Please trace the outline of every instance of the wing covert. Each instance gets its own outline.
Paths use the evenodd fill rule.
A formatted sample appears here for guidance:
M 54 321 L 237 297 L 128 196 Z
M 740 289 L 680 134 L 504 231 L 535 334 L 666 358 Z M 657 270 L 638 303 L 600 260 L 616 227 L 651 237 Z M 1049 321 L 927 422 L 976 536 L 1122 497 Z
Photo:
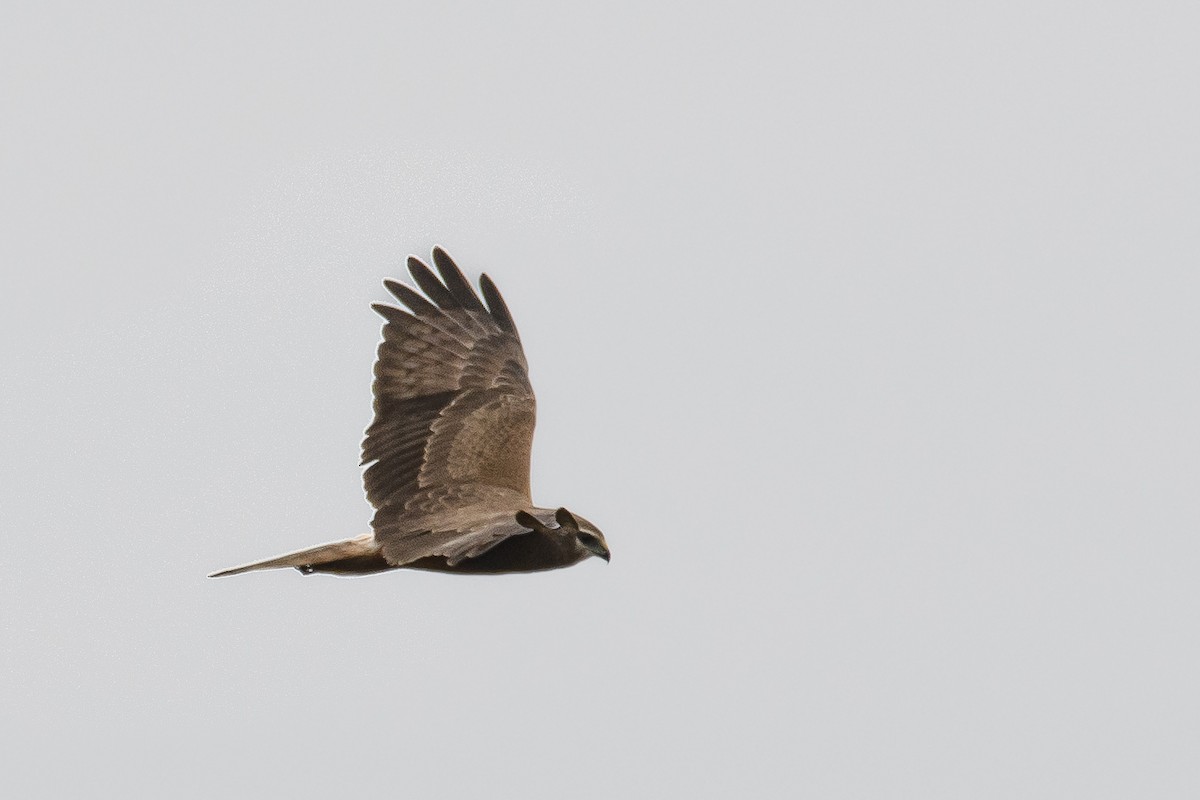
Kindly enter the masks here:
M 431 556 L 443 556 L 450 566 L 477 557 L 508 538 L 530 533 L 529 529 L 517 523 L 513 510 L 501 510 L 522 506 L 524 500 L 511 491 L 476 485 L 452 489 L 435 489 L 419 492 L 408 510 L 392 506 L 379 508 L 372 523 L 376 538 L 382 546 L 382 553 L 390 564 L 402 565 Z

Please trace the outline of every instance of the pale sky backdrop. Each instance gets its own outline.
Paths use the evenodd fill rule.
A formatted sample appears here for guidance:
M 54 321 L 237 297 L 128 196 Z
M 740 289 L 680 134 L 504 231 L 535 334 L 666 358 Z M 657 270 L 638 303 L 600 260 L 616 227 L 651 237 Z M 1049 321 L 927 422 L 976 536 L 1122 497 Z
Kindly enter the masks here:
M 1200 13 L 1192 2 L 834 3 L 238 3 L 6 3 L 1 14 L 0 289 L 0 789 L 6 797 L 851 798 L 1179 798 L 1200 796 Z M 534 499 L 582 512 L 607 533 L 614 559 L 540 575 L 479 578 L 398 572 L 351 580 L 278 571 L 208 581 L 208 571 L 368 530 L 358 459 L 381 320 L 369 310 L 410 253 L 423 254 L 444 244 L 472 279 L 487 270 L 503 291 L 521 328 L 539 401 Z

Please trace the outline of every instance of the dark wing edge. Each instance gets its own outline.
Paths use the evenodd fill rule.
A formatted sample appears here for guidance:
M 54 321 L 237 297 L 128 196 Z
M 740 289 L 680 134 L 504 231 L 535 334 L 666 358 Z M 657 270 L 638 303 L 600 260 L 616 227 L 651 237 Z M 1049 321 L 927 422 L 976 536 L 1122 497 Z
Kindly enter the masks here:
M 480 282 L 481 288 L 492 317 L 502 329 L 512 334 L 519 342 L 520 338 L 515 323 L 507 306 L 501 294 L 491 279 L 486 273 L 481 275 Z
M 442 247 L 434 246 L 433 259 L 441 278 L 437 276 L 429 266 L 415 256 L 408 256 L 407 266 L 414 281 L 428 299 L 406 285 L 391 279 L 384 279 L 384 286 L 416 316 L 435 316 L 438 310 L 445 311 L 463 310 L 473 315 L 490 316 L 490 321 L 519 340 L 519 334 L 510 311 L 494 282 L 485 273 L 480 276 L 480 285 L 486 306 L 460 269 Z M 372 308 L 390 320 L 387 310 L 404 312 L 382 304 L 373 304 Z

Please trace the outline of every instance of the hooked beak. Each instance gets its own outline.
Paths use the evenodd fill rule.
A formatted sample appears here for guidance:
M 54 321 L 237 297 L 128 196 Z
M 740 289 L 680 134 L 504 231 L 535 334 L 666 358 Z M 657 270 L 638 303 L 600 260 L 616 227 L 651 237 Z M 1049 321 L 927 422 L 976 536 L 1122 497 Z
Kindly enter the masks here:
M 585 545 L 592 554 L 604 560 L 606 563 L 610 561 L 610 552 L 601 542 L 595 542 L 593 546 Z

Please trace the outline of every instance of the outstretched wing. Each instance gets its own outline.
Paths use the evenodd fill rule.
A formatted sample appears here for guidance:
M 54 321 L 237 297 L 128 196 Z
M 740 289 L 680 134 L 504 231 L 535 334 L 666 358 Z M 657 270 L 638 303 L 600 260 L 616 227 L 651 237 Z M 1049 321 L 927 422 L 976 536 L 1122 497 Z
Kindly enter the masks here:
M 479 280 L 486 306 L 448 255 L 438 247 L 433 250 L 434 261 L 441 279 L 415 256 L 408 260 L 409 273 L 425 295 L 390 279 L 384 283 L 409 311 L 378 304 L 371 306 L 386 319 L 374 373 L 374 419 L 363 442 L 364 483 L 369 502 L 377 508 L 377 536 L 383 520 L 394 520 L 413 504 L 426 505 L 431 497 L 475 492 L 474 488 L 529 503 L 530 454 L 535 423 L 535 402 L 518 333 L 503 299 L 486 275 Z M 430 509 L 412 509 L 416 516 L 427 515 Z

